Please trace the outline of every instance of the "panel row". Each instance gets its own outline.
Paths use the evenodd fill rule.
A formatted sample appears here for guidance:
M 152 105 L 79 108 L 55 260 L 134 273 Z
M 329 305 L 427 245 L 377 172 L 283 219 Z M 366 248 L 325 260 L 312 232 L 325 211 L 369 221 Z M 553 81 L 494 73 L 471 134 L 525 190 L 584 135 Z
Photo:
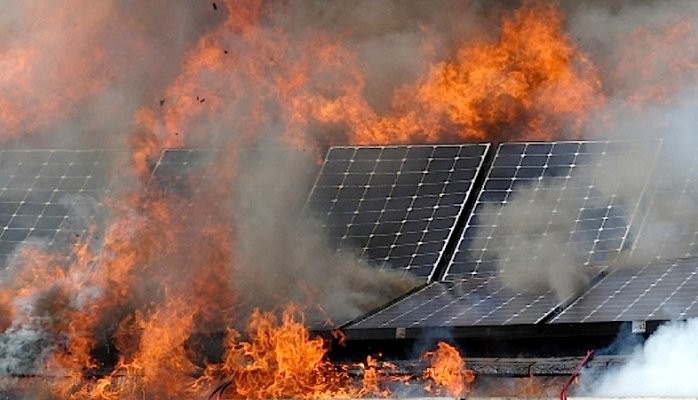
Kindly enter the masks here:
M 548 324 L 611 322 L 683 320 L 698 317 L 698 257 L 659 263 L 652 261 L 640 266 L 624 266 L 613 270 L 604 276 L 565 308 L 551 291 L 516 291 L 506 287 L 498 277 L 481 278 L 470 277 L 452 282 L 435 282 L 381 310 L 348 326 L 348 330 L 362 330 L 415 328 L 527 325 L 540 323 L 549 320 Z
M 361 255 L 376 265 L 402 270 L 427 279 L 434 278 L 435 269 L 443 257 L 446 244 L 451 240 L 458 222 L 489 149 L 489 144 L 466 144 L 462 145 L 366 147 L 333 147 L 329 151 L 308 200 L 308 208 L 321 218 L 324 227 L 338 248 L 357 249 Z

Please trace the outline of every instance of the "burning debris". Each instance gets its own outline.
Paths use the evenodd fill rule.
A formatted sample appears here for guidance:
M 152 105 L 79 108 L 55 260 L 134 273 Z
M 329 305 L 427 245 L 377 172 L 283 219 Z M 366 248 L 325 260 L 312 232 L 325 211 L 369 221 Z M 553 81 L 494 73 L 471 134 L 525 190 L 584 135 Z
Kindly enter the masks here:
M 73 245 L 56 248 L 41 240 L 29 241 L 15 251 L 0 280 L 0 368 L 8 374 L 41 374 L 55 376 L 39 388 L 22 389 L 27 396 L 44 395 L 62 399 L 189 398 L 211 396 L 242 398 L 389 396 L 394 378 L 387 365 L 368 357 L 359 383 L 346 369 L 327 361 L 328 343 L 311 335 L 291 304 L 312 304 L 305 309 L 316 318 L 318 308 L 333 317 L 351 319 L 401 295 L 418 283 L 411 277 L 380 270 L 353 254 L 332 252 L 315 221 L 302 212 L 302 203 L 315 163 L 329 144 L 377 144 L 589 137 L 594 129 L 604 132 L 617 128 L 611 120 L 616 107 L 635 116 L 646 107 L 669 104 L 678 89 L 695 83 L 694 35 L 689 16 L 698 15 L 696 5 L 656 5 L 662 22 L 647 25 L 648 3 L 613 12 L 604 4 L 556 6 L 544 1 L 524 1 L 511 6 L 487 6 L 485 2 L 412 4 L 365 1 L 296 4 L 230 0 L 203 6 L 194 2 L 178 5 L 163 1 L 133 3 L 74 1 L 59 5 L 13 2 L 0 19 L 0 133 L 5 147 L 109 147 L 119 154 L 100 200 L 105 208 L 97 225 L 76 236 Z M 421 378 L 429 392 L 463 396 L 475 378 L 453 346 L 442 343 L 424 357 L 432 363 Z M 175 181 L 177 190 L 159 185 L 152 172 L 164 148 L 209 148 L 219 150 L 205 169 L 189 158 L 181 162 L 196 173 Z M 662 51 L 666 43 L 682 48 L 667 66 L 645 52 Z M 242 159 L 260 144 L 263 163 L 251 169 Z M 613 29 L 588 30 L 600 20 Z M 33 191 L 33 176 L 24 183 Z

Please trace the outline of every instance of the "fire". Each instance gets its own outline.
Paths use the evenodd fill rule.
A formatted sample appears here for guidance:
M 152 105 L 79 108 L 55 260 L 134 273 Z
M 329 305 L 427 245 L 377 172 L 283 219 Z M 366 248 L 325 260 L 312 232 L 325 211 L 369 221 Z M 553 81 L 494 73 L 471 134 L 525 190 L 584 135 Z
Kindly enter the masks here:
M 598 73 L 586 55 L 574 46 L 562 29 L 563 16 L 557 7 L 539 2 L 529 2 L 524 7 L 505 16 L 499 38 L 493 41 L 463 41 L 448 60 L 434 61 L 424 76 L 395 90 L 392 107 L 386 112 L 379 112 L 365 99 L 366 78 L 352 49 L 341 45 L 331 34 L 290 37 L 255 20 L 263 16 L 272 20 L 280 17 L 254 2 L 228 2 L 229 18 L 218 30 L 202 38 L 188 56 L 181 74 L 167 90 L 164 107 L 141 110 L 139 121 L 149 131 L 157 133 L 163 145 L 200 145 L 212 137 L 206 120 L 214 120 L 245 137 L 253 137 L 271 121 L 279 120 L 288 143 L 311 148 L 328 143 L 372 144 L 445 141 L 482 140 L 489 137 L 538 139 L 579 136 L 589 113 L 604 102 Z M 430 46 L 424 45 L 424 58 L 430 57 Z M 240 33 L 238 41 L 227 41 L 236 33 Z M 344 133 L 327 136 L 322 131 Z
M 297 311 L 292 307 L 284 310 L 280 322 L 273 313 L 254 312 L 250 319 L 248 327 L 251 337 L 249 342 L 240 342 L 238 332 L 229 332 L 227 342 L 228 354 L 222 369 L 232 376 L 233 384 L 231 390 L 234 398 L 302 398 L 347 397 L 351 396 L 351 385 L 347 373 L 336 369 L 325 357 L 327 350 L 325 342 L 319 337 L 312 338 L 301 320 L 294 317 Z
M 209 25 L 175 65 L 177 73 L 128 73 L 129 62 L 156 51 L 161 43 L 142 40 L 150 35 L 148 20 L 133 19 L 116 3 L 75 0 L 57 5 L 29 2 L 21 7 L 34 25 L 13 27 L 27 32 L 28 39 L 0 45 L 0 130 L 3 143 L 23 134 L 34 134 L 80 120 L 80 110 L 94 103 L 109 103 L 108 111 L 86 119 L 106 120 L 103 130 L 115 129 L 107 115 L 122 107 L 129 114 L 128 137 L 113 141 L 128 146 L 128 160 L 114 164 L 115 189 L 105 200 L 108 220 L 72 248 L 56 250 L 28 244 L 21 248 L 0 281 L 0 329 L 7 335 L 32 333 L 38 353 L 22 359 L 32 368 L 61 378 L 49 382 L 47 391 L 61 399 L 188 398 L 206 396 L 222 381 L 224 394 L 236 398 L 300 398 L 389 396 L 391 382 L 423 379 L 432 394 L 466 395 L 474 376 L 453 346 L 443 343 L 424 357 L 431 364 L 420 378 L 389 374 L 390 365 L 370 356 L 360 367 L 364 379 L 355 380 L 347 368 L 328 361 L 328 343 L 310 335 L 297 308 L 290 306 L 280 314 L 257 310 L 250 316 L 238 310 L 248 307 L 236 292 L 235 213 L 227 202 L 237 178 L 239 149 L 268 135 L 283 144 L 307 149 L 313 158 L 329 144 L 381 144 L 478 140 L 572 138 L 581 136 L 590 114 L 606 102 L 601 76 L 590 59 L 565 32 L 562 12 L 554 5 L 535 0 L 503 15 L 500 29 L 489 39 L 465 37 L 442 53 L 434 50 L 452 43 L 427 27 L 422 27 L 424 70 L 389 89 L 390 104 L 377 105 L 367 96 L 368 76 L 356 46 L 343 40 L 346 34 L 325 27 L 289 28 L 288 13 L 273 10 L 274 3 L 236 0 L 221 1 L 215 11 L 225 16 L 219 23 Z M 169 193 L 156 186 L 151 176 L 153 164 L 164 147 L 220 148 L 225 155 L 200 174 L 213 179 L 187 195 Z M 690 26 L 681 21 L 655 41 L 684 43 L 690 39 Z M 168 83 L 151 90 L 135 90 L 132 98 L 124 90 L 158 78 Z M 671 71 L 694 68 L 692 52 L 671 62 Z M 221 332 L 227 332 L 222 356 L 205 348 Z M 122 32 L 136 32 L 113 46 L 94 45 Z M 667 96 L 662 88 L 631 93 L 640 99 Z M 638 31 L 637 37 L 653 44 L 655 35 Z M 96 130 L 94 123 L 80 125 L 82 134 Z M 637 55 L 631 51 L 625 64 L 631 67 Z M 114 107 L 111 98 L 128 97 Z M 642 77 L 653 76 L 651 64 Z M 244 332 L 238 328 L 250 317 Z M 164 9 L 168 2 L 153 2 Z
M 475 375 L 472 370 L 467 369 L 465 362 L 456 348 L 449 344 L 444 342 L 439 342 L 435 351 L 425 353 L 423 358 L 430 362 L 431 366 L 425 369 L 424 374 L 424 378 L 433 381 L 436 387 L 426 387 L 429 392 L 436 395 L 441 395 L 443 389 L 449 396 L 458 397 L 462 397 L 468 393 L 470 388 L 470 384 L 474 381 Z
M 588 113 L 603 102 L 600 80 L 597 71 L 586 55 L 574 47 L 562 28 L 562 13 L 554 5 L 534 2 L 516 11 L 504 20 L 499 40 L 494 43 L 465 44 L 459 48 L 453 61 L 436 63 L 418 89 L 419 101 L 425 104 L 429 114 L 444 116 L 455 125 L 461 140 L 481 140 L 492 137 L 542 139 L 579 136 Z M 511 131 L 518 129 L 520 133 Z

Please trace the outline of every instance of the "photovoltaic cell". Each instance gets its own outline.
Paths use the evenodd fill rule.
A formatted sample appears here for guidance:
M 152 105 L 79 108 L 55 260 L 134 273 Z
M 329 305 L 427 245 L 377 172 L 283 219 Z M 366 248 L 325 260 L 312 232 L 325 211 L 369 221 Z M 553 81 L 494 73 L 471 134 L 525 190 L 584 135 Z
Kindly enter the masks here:
M 364 147 L 333 147 L 329 151 L 308 200 L 308 208 L 320 216 L 328 233 L 335 241 L 337 248 L 356 249 L 372 263 L 408 271 L 423 278 L 431 278 L 437 264 L 443 255 L 444 246 L 453 232 L 457 220 L 472 189 L 473 182 L 481 167 L 490 144 L 466 144 L 460 145 Z
M 416 328 L 478 326 L 498 326 L 537 323 L 557 307 L 558 302 L 552 292 L 533 294 L 517 292 L 505 286 L 498 277 L 473 277 L 453 282 L 435 282 L 380 311 L 351 325 L 347 329 Z
M 202 170 L 210 163 L 211 157 L 217 153 L 211 150 L 193 149 L 166 149 L 162 151 L 159 159 L 153 168 L 152 176 L 166 192 L 182 194 L 188 193 L 192 190 L 200 189 L 196 184 L 197 181 L 204 179 L 206 174 L 202 174 Z
M 638 234 L 633 244 L 633 257 L 640 259 L 650 257 L 660 260 L 669 260 L 681 257 L 685 258 L 698 256 L 698 158 L 694 156 L 698 151 L 698 146 L 677 141 L 671 142 L 665 140 L 652 176 L 650 188 L 641 208 L 642 216 Z
M 450 279 L 471 275 L 496 275 L 501 268 L 508 265 L 565 262 L 589 266 L 607 266 L 624 246 L 630 224 L 636 211 L 641 193 L 625 194 L 616 192 L 617 184 L 605 181 L 609 171 L 617 167 L 623 159 L 649 154 L 650 158 L 643 158 L 647 168 L 637 172 L 635 189 L 642 190 L 651 170 L 654 155 L 658 146 L 655 142 L 570 141 L 566 142 L 524 143 L 505 143 L 500 145 L 453 257 L 447 269 L 445 278 Z
M 555 318 L 552 323 L 581 323 L 623 321 L 677 320 L 698 317 L 698 258 L 680 259 L 661 263 L 654 261 L 639 267 L 626 266 L 612 271 Z
M 7 259 L 17 248 L 19 244 L 25 241 L 39 242 L 51 246 L 66 248 L 77 241 L 86 231 L 96 223 L 102 207 L 100 200 L 106 190 L 107 170 L 111 156 L 111 152 L 100 150 L 0 150 L 0 234 L 0 265 L 6 265 Z

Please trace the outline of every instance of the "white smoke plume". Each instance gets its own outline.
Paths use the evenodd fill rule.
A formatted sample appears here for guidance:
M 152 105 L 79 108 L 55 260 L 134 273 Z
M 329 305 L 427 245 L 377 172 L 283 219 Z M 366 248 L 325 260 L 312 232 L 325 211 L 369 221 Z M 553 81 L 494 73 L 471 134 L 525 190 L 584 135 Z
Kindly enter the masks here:
M 582 383 L 585 391 L 582 395 L 605 397 L 692 397 L 698 396 L 698 384 L 695 379 L 698 369 L 696 362 L 698 358 L 698 343 L 696 339 L 698 332 L 698 320 L 692 320 L 668 323 L 659 327 L 645 342 L 642 346 L 638 346 L 625 364 L 605 372 L 599 377 L 593 377 L 593 371 L 588 371 L 589 377 L 582 375 Z

